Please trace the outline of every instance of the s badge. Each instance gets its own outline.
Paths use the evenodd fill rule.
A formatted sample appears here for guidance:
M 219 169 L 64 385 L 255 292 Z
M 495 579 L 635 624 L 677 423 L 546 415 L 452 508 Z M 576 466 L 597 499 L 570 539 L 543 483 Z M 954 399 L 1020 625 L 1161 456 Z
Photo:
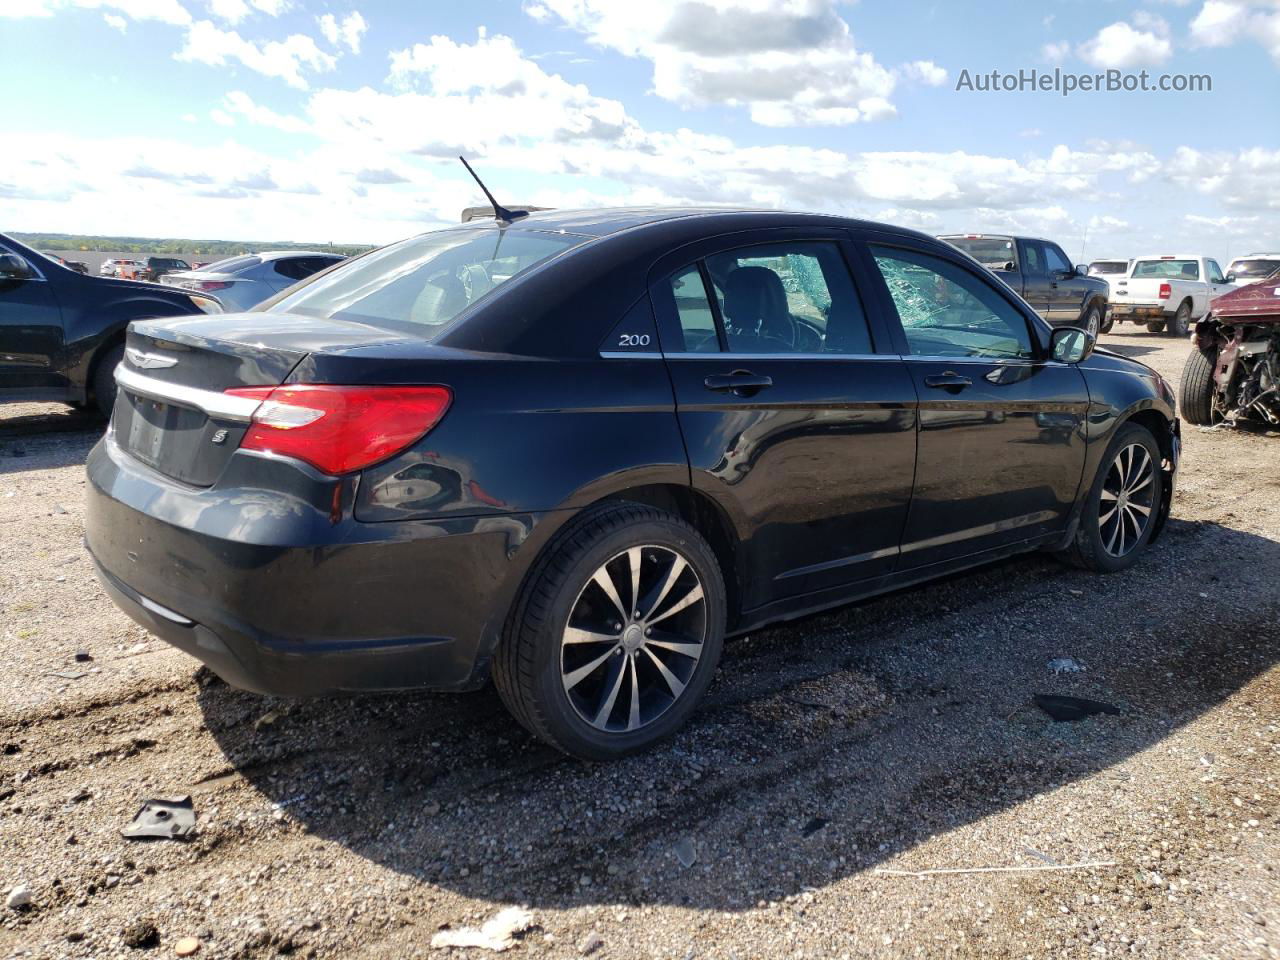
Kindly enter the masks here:
M 212 435 L 211 440 L 213 444 L 223 444 L 227 438 L 229 432 L 225 429 L 219 429 Z

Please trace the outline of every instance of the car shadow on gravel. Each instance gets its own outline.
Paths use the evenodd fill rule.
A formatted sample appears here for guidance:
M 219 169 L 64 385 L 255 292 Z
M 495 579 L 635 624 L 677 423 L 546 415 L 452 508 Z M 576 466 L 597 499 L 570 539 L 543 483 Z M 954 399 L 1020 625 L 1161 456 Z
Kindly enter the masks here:
M 96 412 L 59 406 L 50 408 L 44 405 L 16 405 L 8 410 L 0 405 L 0 475 L 15 473 L 82 462 L 105 428 L 105 422 Z
M 568 760 L 535 742 L 508 718 L 494 692 L 270 702 L 211 681 L 198 694 L 205 719 L 229 763 L 192 787 L 198 797 L 240 774 L 299 828 L 389 869 L 474 897 L 553 908 L 589 904 L 672 904 L 734 911 L 865 871 L 923 841 L 1104 770 L 1118 792 L 1143 790 L 1123 765 L 1254 680 L 1280 659 L 1280 601 L 1266 571 L 1280 569 L 1280 543 L 1217 525 L 1174 520 L 1159 545 L 1131 572 L 1096 578 L 1041 557 L 1022 558 L 730 642 L 707 704 L 676 738 L 646 754 L 606 765 Z M 1033 693 L 1076 694 L 1115 703 L 1122 714 L 1056 725 L 1031 704 Z M 1013 863 L 1030 838 L 1013 838 L 984 852 L 984 865 Z M 1052 675 L 1047 661 L 1067 655 L 1086 665 L 1084 672 Z M 1053 857 L 1108 860 L 1108 850 L 1051 849 Z M 976 865 L 921 862 L 922 867 Z
M 1112 337 L 1104 341 L 1099 341 L 1098 346 L 1130 358 L 1137 359 L 1148 354 L 1158 354 L 1167 343 L 1147 344 L 1118 341 Z

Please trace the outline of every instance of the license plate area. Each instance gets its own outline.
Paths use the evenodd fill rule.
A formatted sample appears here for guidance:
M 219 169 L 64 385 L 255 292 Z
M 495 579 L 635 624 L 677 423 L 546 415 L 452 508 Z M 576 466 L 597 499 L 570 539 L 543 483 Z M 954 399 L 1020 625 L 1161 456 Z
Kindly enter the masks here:
M 176 480 L 196 486 L 208 486 L 213 483 L 238 445 L 243 433 L 243 425 L 221 424 L 209 418 L 203 411 L 130 393 L 122 390 L 125 402 L 117 404 L 115 430 L 117 442 L 128 454 L 155 470 Z

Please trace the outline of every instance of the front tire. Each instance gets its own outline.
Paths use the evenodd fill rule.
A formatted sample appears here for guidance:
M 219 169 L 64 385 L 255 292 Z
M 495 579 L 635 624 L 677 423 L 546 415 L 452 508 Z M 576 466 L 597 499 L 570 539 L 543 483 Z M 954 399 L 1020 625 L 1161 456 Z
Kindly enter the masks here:
M 116 367 L 124 360 L 124 345 L 117 345 L 104 353 L 97 361 L 92 380 L 95 404 L 100 414 L 106 419 L 110 419 L 115 402 L 117 389 L 114 374 Z
M 1214 376 L 1216 369 L 1216 351 L 1193 348 L 1184 366 L 1181 378 L 1179 397 L 1179 405 L 1183 418 L 1190 423 L 1201 426 L 1211 426 L 1222 418 L 1215 413 L 1214 402 L 1216 387 Z
M 1095 303 L 1089 306 L 1081 317 L 1080 326 L 1089 333 L 1096 339 L 1101 332 L 1103 313 L 1102 309 Z
M 1079 567 L 1101 573 L 1117 572 L 1131 566 L 1145 550 L 1157 521 L 1163 498 L 1162 456 L 1156 439 L 1149 430 L 1139 424 L 1128 423 L 1120 427 L 1104 455 L 1086 500 L 1074 541 L 1062 558 Z
M 1191 317 L 1191 305 L 1189 301 L 1185 301 L 1180 304 L 1174 316 L 1169 322 L 1167 331 L 1172 337 L 1185 338 L 1188 333 Z
M 514 607 L 493 663 L 493 676 L 499 695 L 516 719 L 534 735 L 566 753 L 587 760 L 609 760 L 642 750 L 678 730 L 693 712 L 711 682 L 721 653 L 726 617 L 725 587 L 717 558 L 701 535 L 682 519 L 646 505 L 619 502 L 585 513 L 560 534 L 538 561 Z

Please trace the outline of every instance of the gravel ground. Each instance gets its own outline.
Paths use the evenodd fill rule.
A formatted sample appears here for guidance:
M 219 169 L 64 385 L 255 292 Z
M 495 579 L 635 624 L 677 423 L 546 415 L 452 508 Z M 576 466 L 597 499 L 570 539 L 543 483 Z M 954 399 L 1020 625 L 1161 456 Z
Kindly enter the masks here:
M 95 439 L 92 422 L 59 408 L 7 406 L 0 422 L 0 957 L 198 957 L 488 956 L 484 950 L 432 948 L 433 936 L 475 926 L 518 904 L 513 955 L 607 958 L 953 956 L 1280 957 L 1280 434 L 1186 429 L 1184 467 L 1168 533 L 1134 570 L 1097 578 L 1035 555 L 732 641 L 707 704 L 669 745 L 619 764 L 589 765 L 565 759 L 534 742 L 508 719 L 493 693 L 276 702 L 232 690 L 119 615 L 97 587 L 80 547 L 84 457 Z M 125 841 L 119 832 L 147 797 L 191 794 L 200 826 L 192 840 Z M 1187 346 L 1127 328 L 1103 339 L 1177 381 Z M 1032 693 L 1073 693 L 1113 702 L 1121 715 L 1054 725 L 1031 704 Z M 889 872 L 1017 866 L 1036 870 L 915 876 Z M 1072 656 L 1083 672 L 1052 674 L 1049 660 Z M 28 907 L 3 904 L 15 887 L 29 892 Z

